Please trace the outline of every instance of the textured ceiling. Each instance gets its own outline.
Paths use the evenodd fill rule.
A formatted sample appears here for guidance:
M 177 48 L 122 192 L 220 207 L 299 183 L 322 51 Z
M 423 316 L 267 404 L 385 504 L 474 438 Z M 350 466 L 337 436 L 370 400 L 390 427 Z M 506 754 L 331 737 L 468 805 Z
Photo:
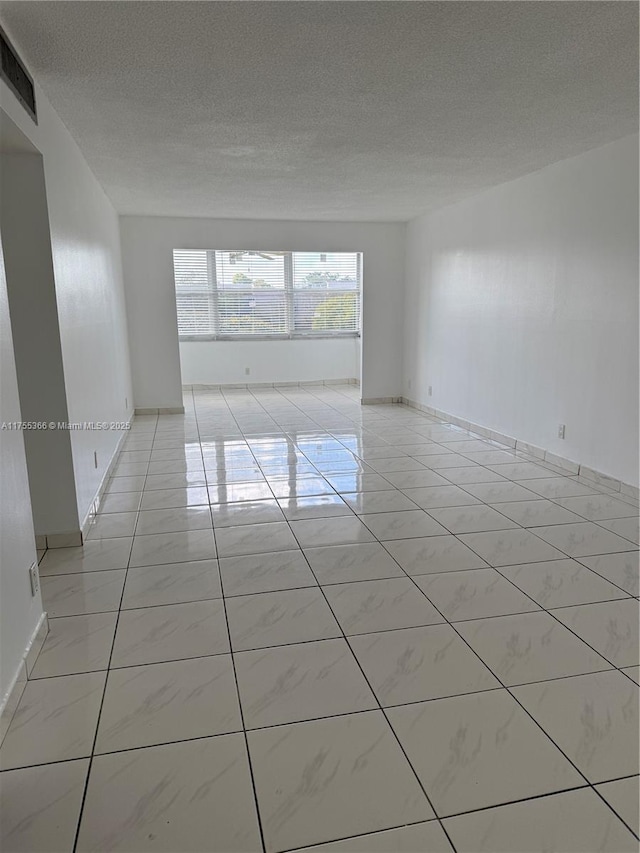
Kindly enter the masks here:
M 637 131 L 638 7 L 633 2 L 284 2 L 47 2 L 6 2 L 0 6 L 0 19 L 75 140 L 120 213 L 243 218 L 402 220 Z

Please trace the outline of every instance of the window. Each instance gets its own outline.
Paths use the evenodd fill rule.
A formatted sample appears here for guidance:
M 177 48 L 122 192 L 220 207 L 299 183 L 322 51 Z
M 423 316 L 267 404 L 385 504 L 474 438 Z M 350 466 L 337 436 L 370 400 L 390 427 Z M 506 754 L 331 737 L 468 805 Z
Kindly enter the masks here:
M 361 253 L 256 251 L 174 250 L 174 268 L 179 336 L 181 340 L 232 339 L 247 337 L 269 337 L 282 338 L 305 337 L 356 336 L 360 329 L 360 301 L 362 270 Z

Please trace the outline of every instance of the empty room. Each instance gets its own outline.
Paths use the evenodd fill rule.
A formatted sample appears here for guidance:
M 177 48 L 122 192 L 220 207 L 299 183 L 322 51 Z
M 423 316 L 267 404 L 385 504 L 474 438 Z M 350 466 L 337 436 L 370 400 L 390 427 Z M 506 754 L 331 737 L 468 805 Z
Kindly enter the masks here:
M 148 0 L 3 0 L 0 4 L 0 850 L 4 853 L 627 853 L 639 850 L 639 468 L 638 3 L 621 0 Z

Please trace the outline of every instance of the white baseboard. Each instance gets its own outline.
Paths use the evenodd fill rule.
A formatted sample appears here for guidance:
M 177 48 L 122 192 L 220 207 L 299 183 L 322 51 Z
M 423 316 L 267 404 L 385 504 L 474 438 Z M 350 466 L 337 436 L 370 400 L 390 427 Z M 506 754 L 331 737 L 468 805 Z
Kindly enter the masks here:
M 154 415 L 177 414 L 184 414 L 185 410 L 184 406 L 176 406 L 178 407 L 136 408 L 133 413 L 137 416 L 146 415 Z
M 277 382 L 237 383 L 207 384 L 194 383 L 189 385 L 182 385 L 184 391 L 219 390 L 234 390 L 241 389 L 245 390 L 275 388 L 309 387 L 326 386 L 337 386 L 341 385 L 360 386 L 360 379 L 350 378 L 342 378 L 340 379 L 326 379 L 303 381 Z
M 564 457 L 545 449 L 499 432 L 427 405 L 422 404 L 402 396 L 401 402 L 408 406 L 445 421 L 454 424 L 484 437 L 501 443 L 516 450 L 531 455 L 572 475 L 578 476 L 593 483 L 632 498 L 636 501 L 640 499 L 640 489 L 632 485 L 578 462 Z
M 8 729 L 32 670 L 49 630 L 47 614 L 43 612 L 30 638 L 19 666 L 11 682 L 0 703 L 0 742 L 1 744 Z
M 403 397 L 372 397 L 370 398 L 361 398 L 360 403 L 362 405 L 371 405 L 394 404 L 398 404 L 403 402 Z
M 84 543 L 90 527 L 92 519 L 98 511 L 103 496 L 114 468 L 117 463 L 119 453 L 126 439 L 129 435 L 129 430 L 124 430 L 121 435 L 115 448 L 108 466 L 106 468 L 95 496 L 87 512 L 82 524 L 81 531 L 81 539 L 80 546 Z M 130 427 L 133 420 L 132 415 L 127 422 Z

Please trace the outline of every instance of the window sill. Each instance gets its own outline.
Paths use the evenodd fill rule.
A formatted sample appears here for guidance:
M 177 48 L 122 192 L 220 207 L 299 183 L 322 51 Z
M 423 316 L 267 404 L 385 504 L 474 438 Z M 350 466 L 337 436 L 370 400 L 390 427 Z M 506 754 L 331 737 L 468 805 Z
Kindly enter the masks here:
M 304 340 L 309 341 L 360 338 L 360 333 L 336 333 L 334 334 L 292 335 L 244 335 L 222 336 L 205 335 L 189 336 L 179 336 L 179 342 L 225 342 L 248 341 L 273 341 Z

